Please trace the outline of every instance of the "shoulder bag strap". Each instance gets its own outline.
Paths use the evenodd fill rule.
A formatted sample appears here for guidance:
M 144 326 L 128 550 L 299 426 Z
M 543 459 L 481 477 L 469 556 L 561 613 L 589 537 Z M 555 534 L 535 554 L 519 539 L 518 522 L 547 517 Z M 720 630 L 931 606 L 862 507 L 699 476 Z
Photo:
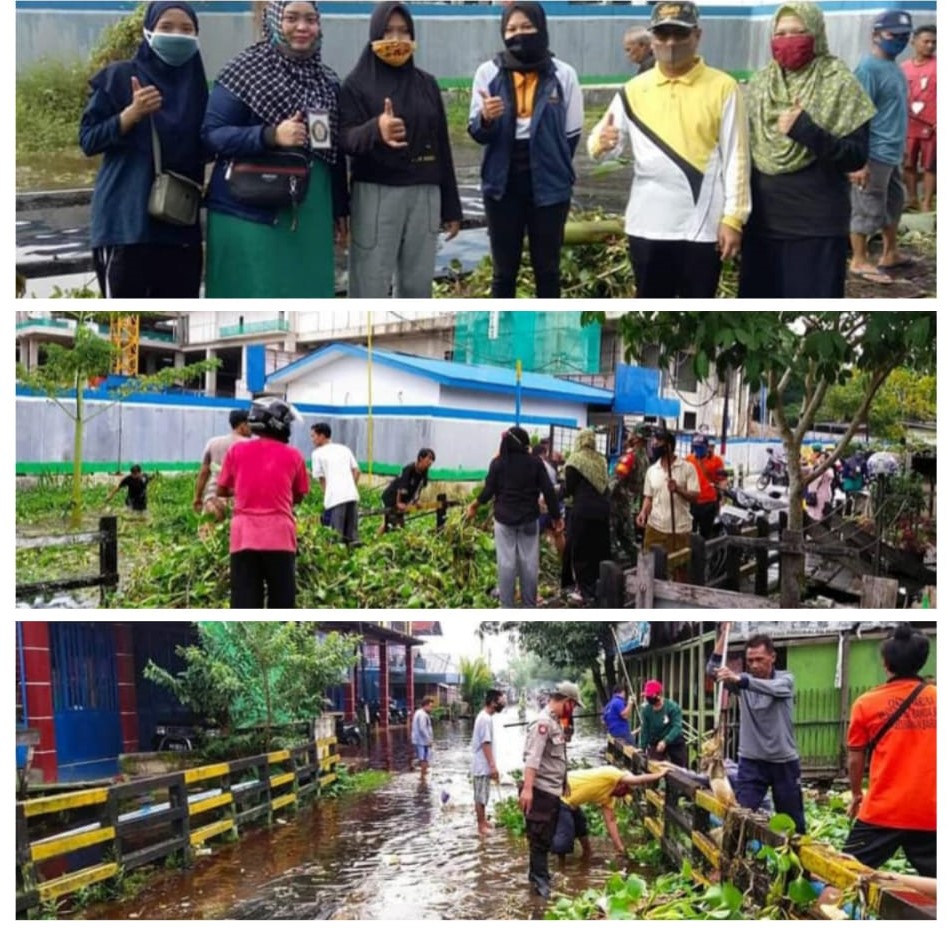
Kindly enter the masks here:
M 153 117 L 150 118 L 154 164 L 156 178 L 162 174 L 162 163 L 160 142 Z
M 866 747 L 866 755 L 870 755 L 882 739 L 914 702 L 927 685 L 923 680 L 917 686 L 892 715 L 888 719 L 875 736 L 871 739 Z

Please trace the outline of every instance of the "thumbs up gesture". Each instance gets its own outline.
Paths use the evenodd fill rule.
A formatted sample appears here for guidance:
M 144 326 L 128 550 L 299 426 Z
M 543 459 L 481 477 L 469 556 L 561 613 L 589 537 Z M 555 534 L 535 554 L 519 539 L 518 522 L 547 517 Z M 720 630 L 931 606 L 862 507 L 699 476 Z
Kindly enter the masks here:
M 297 112 L 292 117 L 281 122 L 276 126 L 276 146 L 289 148 L 305 146 L 308 137 L 308 127 L 305 115 L 301 112 Z
M 385 98 L 383 112 L 378 118 L 379 131 L 383 142 L 391 148 L 399 149 L 407 147 L 407 134 L 404 121 L 395 115 L 393 104 L 390 98 Z
M 803 106 L 800 99 L 796 98 L 791 108 L 781 113 L 778 119 L 777 125 L 779 132 L 785 135 L 789 135 L 799 116 L 803 111 Z
M 485 90 L 481 89 L 479 93 L 482 100 L 481 110 L 482 116 L 482 120 L 487 123 L 491 123 L 502 116 L 505 110 L 505 106 L 501 97 L 497 96 L 490 96 Z
M 600 146 L 603 151 L 611 151 L 615 149 L 619 142 L 620 135 L 618 127 L 615 124 L 615 117 L 613 113 L 609 112 L 604 125 L 599 134 L 599 138 Z
M 133 75 L 131 79 L 132 103 L 125 109 L 130 122 L 134 124 L 160 110 L 162 106 L 162 98 L 159 90 L 153 86 L 142 86 L 138 78 Z

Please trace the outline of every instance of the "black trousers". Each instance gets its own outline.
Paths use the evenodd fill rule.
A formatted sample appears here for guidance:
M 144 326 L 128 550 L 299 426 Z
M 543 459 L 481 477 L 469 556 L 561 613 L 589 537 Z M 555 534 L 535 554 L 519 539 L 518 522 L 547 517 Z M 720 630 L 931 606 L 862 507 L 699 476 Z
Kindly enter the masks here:
M 601 563 L 610 559 L 610 545 L 609 526 L 606 519 L 588 518 L 573 512 L 566 544 L 571 556 L 574 580 L 585 600 L 594 600 L 596 596 Z
M 743 240 L 738 297 L 743 298 L 839 299 L 844 297 L 849 242 L 847 237 L 819 237 L 796 239 L 778 239 L 747 232 Z
M 936 877 L 936 831 L 909 830 L 882 827 L 856 820 L 842 851 L 850 855 L 869 867 L 879 868 L 895 855 L 899 847 L 903 849 L 908 860 L 921 876 Z
M 558 821 L 560 798 L 534 787 L 532 810 L 525 816 L 527 838 L 530 852 L 528 877 L 530 882 L 539 889 L 545 886 L 547 892 L 550 879 L 548 864 L 548 855 L 552 847 Z
M 93 250 L 93 262 L 102 296 L 109 299 L 198 299 L 203 267 L 203 249 L 201 245 L 185 246 L 144 245 L 103 246 Z
M 295 573 L 295 553 L 280 551 L 245 551 L 230 554 L 231 590 L 230 609 L 295 609 L 296 584 Z
M 628 240 L 630 256 L 635 276 L 636 296 L 641 298 L 715 298 L 723 265 L 715 243 L 651 240 L 629 235 Z
M 690 511 L 698 532 L 705 539 L 709 539 L 712 534 L 717 511 L 717 506 L 716 502 L 708 502 L 706 503 L 695 503 L 691 504 Z
M 534 205 L 530 173 L 511 175 L 504 198 L 500 199 L 484 198 L 494 271 L 491 290 L 491 298 L 510 299 L 515 298 L 517 280 L 522 258 L 524 233 L 528 233 L 530 256 L 535 276 L 537 298 L 559 298 L 561 293 L 560 274 L 560 257 L 565 225 L 570 206 L 569 202 L 540 207 Z

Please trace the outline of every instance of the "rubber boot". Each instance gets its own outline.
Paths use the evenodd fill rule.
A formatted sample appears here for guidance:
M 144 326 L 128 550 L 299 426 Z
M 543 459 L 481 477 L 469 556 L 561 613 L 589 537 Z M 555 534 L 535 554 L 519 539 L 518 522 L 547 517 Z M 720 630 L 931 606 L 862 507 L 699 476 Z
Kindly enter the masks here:
M 529 880 L 537 894 L 548 900 L 551 892 L 550 877 L 548 866 L 548 852 L 531 848 L 529 860 Z

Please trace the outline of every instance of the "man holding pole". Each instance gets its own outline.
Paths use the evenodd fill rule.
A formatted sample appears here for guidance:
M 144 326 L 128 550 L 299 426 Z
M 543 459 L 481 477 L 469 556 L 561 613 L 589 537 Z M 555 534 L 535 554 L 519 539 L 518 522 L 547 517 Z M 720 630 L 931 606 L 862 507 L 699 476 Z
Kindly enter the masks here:
M 643 505 L 635 523 L 646 531 L 642 550 L 647 552 L 656 546 L 662 546 L 669 556 L 676 552 L 689 549 L 691 526 L 690 505 L 697 501 L 700 488 L 698 476 L 693 465 L 675 457 L 675 436 L 665 430 L 654 435 L 649 455 L 651 465 L 645 476 Z M 686 578 L 686 564 L 680 564 L 672 572 L 673 580 L 682 581 Z
M 735 792 L 738 803 L 746 809 L 757 810 L 771 788 L 776 812 L 789 815 L 794 820 L 799 835 L 806 832 L 801 781 L 801 763 L 794 736 L 793 714 L 795 678 L 789 671 L 776 670 L 776 649 L 769 635 L 754 635 L 746 642 L 745 673 L 737 673 L 726 666 L 726 649 L 732 622 L 721 622 L 715 647 L 706 669 L 708 674 L 741 700 L 738 770 Z

